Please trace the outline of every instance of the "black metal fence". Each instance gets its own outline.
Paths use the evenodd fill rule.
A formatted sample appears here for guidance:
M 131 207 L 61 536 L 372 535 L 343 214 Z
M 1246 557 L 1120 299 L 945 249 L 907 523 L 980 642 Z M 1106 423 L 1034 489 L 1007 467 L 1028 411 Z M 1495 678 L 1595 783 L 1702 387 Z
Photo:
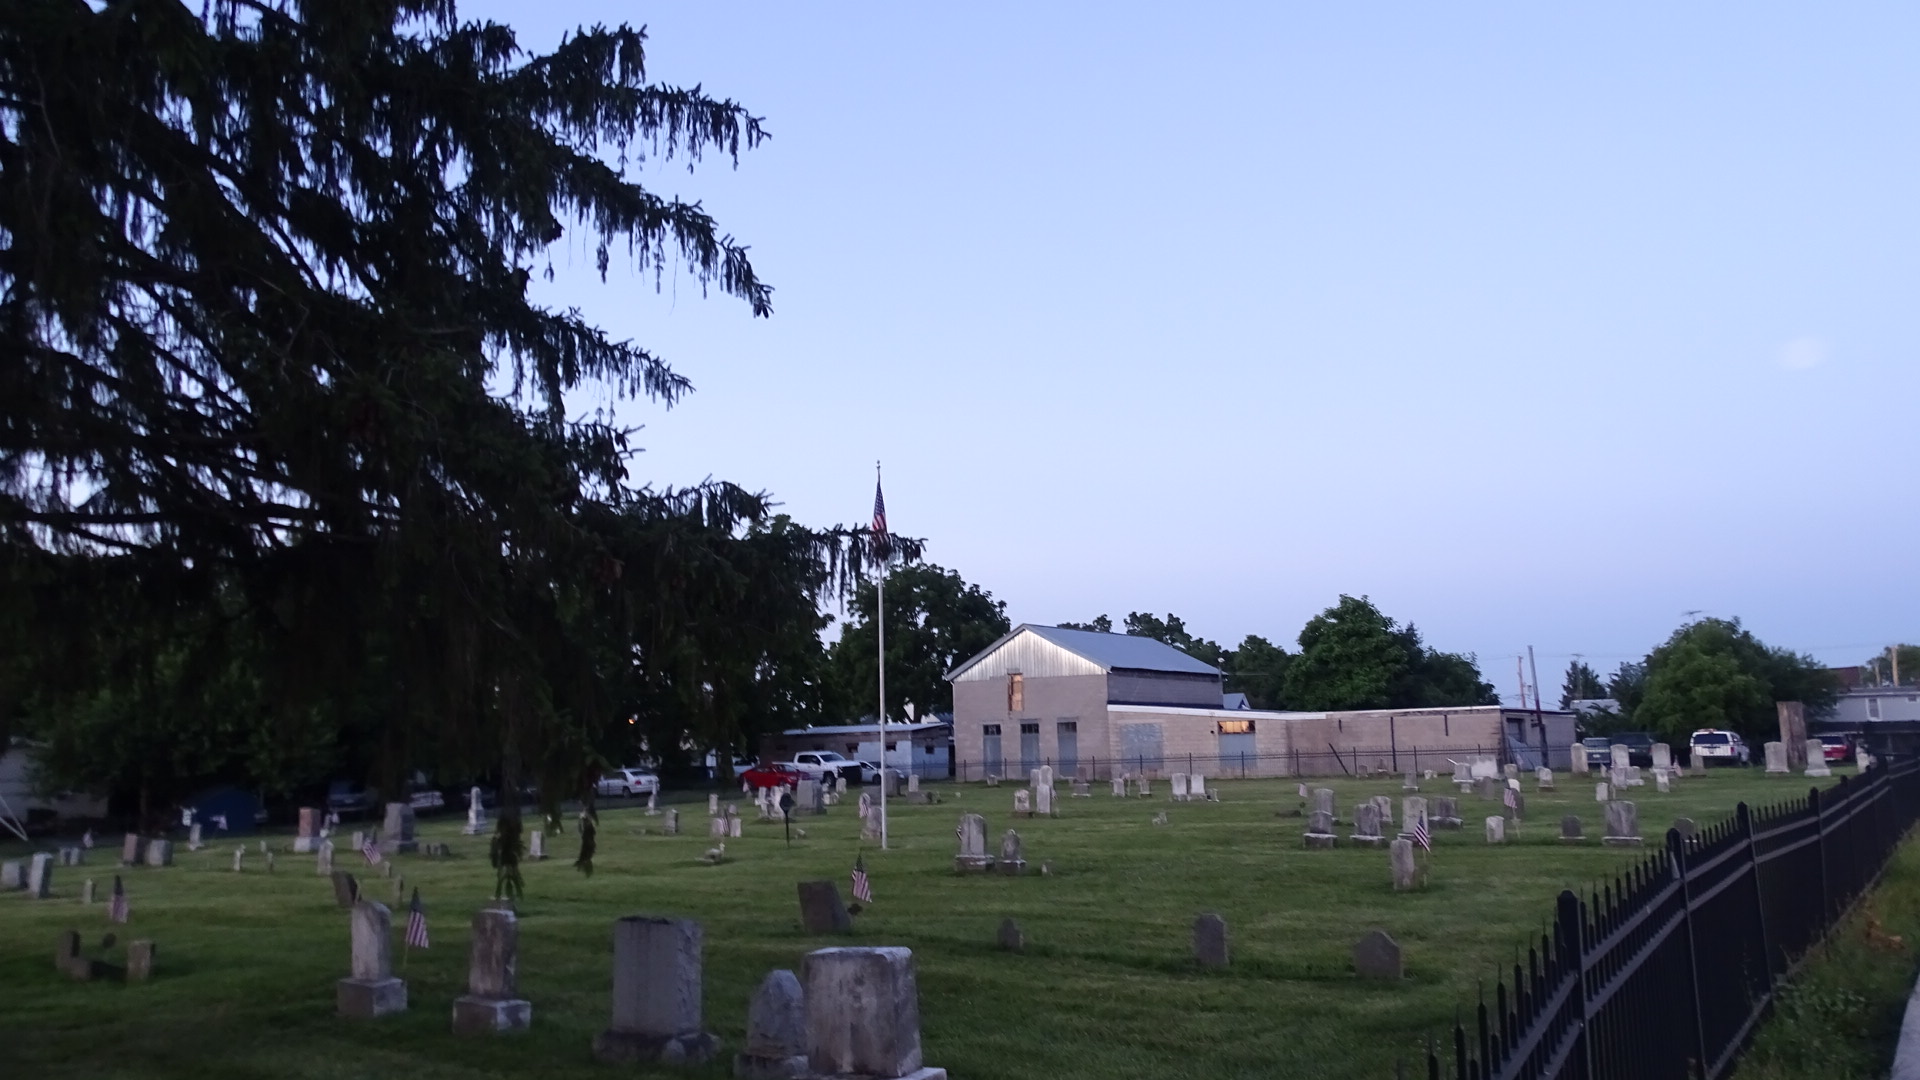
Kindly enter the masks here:
M 1056 777 L 1106 779 L 1120 775 L 1163 778 L 1179 772 L 1223 779 L 1254 779 L 1258 778 L 1421 774 L 1431 769 L 1444 779 L 1452 775 L 1452 761 L 1490 755 L 1503 763 L 1512 759 L 1496 746 L 1424 747 L 1407 745 L 1372 749 L 1330 749 L 1317 752 L 1296 750 L 1281 754 L 1168 754 L 1126 757 L 1086 756 L 1069 759 L 1037 756 L 1026 760 L 1015 754 L 996 762 L 958 760 L 953 767 L 953 779 L 965 782 L 983 781 L 988 775 L 1019 779 L 1042 765 L 1054 767 Z M 930 773 L 916 769 L 924 778 Z M 1565 769 L 1564 759 L 1556 767 Z
M 1617 880 L 1583 898 L 1568 890 L 1559 897 L 1554 922 L 1468 1021 L 1454 1026 L 1451 1047 L 1431 1048 L 1426 1066 L 1429 1080 L 1613 1080 L 1712 1080 L 1725 1075 L 1771 1008 L 1777 984 L 1877 877 L 1901 838 L 1920 816 L 1920 759 L 1876 766 L 1831 788 L 1755 811 L 1740 803 L 1734 816 L 1687 839 L 1669 830 L 1664 845 Z

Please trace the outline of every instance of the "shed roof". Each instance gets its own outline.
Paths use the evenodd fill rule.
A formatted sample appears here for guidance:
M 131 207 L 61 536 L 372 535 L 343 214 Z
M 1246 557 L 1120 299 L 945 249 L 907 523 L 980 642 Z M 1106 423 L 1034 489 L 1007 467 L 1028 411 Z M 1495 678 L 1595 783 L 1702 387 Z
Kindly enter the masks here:
M 945 679 L 954 680 L 1022 635 L 1027 634 L 1081 658 L 1107 673 L 1117 669 L 1219 676 L 1222 672 L 1175 647 L 1151 638 L 1030 624 L 1022 624 L 947 674 Z

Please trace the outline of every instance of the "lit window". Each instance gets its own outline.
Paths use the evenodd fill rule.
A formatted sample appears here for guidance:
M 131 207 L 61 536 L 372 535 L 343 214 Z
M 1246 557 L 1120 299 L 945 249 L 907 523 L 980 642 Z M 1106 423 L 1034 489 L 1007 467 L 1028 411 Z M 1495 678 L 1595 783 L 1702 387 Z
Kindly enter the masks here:
M 1016 712 L 1024 709 L 1024 691 L 1023 678 L 1021 674 L 1016 673 L 1009 676 L 1008 695 L 1008 710 Z
M 1229 720 L 1219 722 L 1219 733 L 1223 735 L 1228 734 L 1255 734 L 1255 722 L 1251 720 Z

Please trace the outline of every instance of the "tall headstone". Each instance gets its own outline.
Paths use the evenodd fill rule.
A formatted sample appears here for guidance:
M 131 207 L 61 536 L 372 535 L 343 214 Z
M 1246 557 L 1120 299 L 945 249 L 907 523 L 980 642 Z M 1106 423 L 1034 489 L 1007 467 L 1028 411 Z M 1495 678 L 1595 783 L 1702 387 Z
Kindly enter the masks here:
M 203 831 L 202 822 L 194 821 L 189 827 L 188 850 L 193 851 L 198 851 L 204 846 L 203 839 Z
M 134 833 L 128 833 L 124 836 L 120 863 L 124 866 L 137 865 L 144 861 L 145 849 L 145 840 Z
M 1562 817 L 1560 839 L 1564 842 L 1584 842 L 1582 819 L 1576 815 L 1567 815 Z
M 1657 742 L 1652 745 L 1651 752 L 1651 767 L 1660 770 L 1670 769 L 1673 764 L 1673 759 L 1670 745 L 1663 742 Z
M 1125 797 L 1127 793 L 1127 783 L 1124 776 L 1115 776 L 1111 780 L 1112 795 L 1116 797 Z
M 317 851 L 324 817 L 320 809 L 312 807 L 301 807 L 298 812 L 297 834 L 294 840 L 293 851 L 298 854 L 307 854 Z
M 997 946 L 1004 951 L 1013 952 L 1022 952 L 1026 943 L 1024 934 L 1018 923 L 1010 917 L 1003 919 L 997 933 Z
M 998 861 L 994 864 L 996 869 L 1003 874 L 1016 875 L 1023 873 L 1026 862 L 1023 855 L 1023 843 L 1017 831 L 1008 828 L 1003 835 Z
M 150 981 L 156 959 L 156 949 L 153 940 L 141 939 L 129 943 L 127 958 L 126 977 L 128 982 L 143 982 Z
M 1209 796 L 1204 775 L 1196 772 L 1189 776 L 1189 800 L 1206 800 Z
M 334 847 L 331 840 L 322 840 L 317 850 L 316 859 L 316 872 L 321 876 L 328 876 L 333 873 Z
M 918 793 L 920 790 L 920 778 L 917 772 L 909 774 L 906 780 L 906 790 L 910 793 Z
M 1465 790 L 1473 783 L 1474 778 L 1471 772 L 1471 763 L 1466 761 L 1452 761 L 1453 771 L 1452 782 Z
M 415 854 L 419 847 L 416 835 L 415 809 L 410 802 L 387 802 L 384 807 L 384 817 L 380 837 L 379 849 L 385 855 Z
M 1436 827 L 1450 829 L 1460 829 L 1463 824 L 1458 807 L 1458 798 L 1454 796 L 1435 797 L 1431 820 Z
M 330 879 L 337 906 L 343 909 L 352 909 L 359 898 L 358 883 L 352 874 L 345 871 L 336 870 L 331 872 Z
M 1809 765 L 1807 744 L 1808 738 L 1804 703 L 1796 701 L 1776 702 L 1780 739 L 1787 753 L 1787 767 L 1790 771 L 1805 769 Z
M 370 1019 L 403 1011 L 407 1008 L 407 989 L 405 983 L 391 974 L 391 913 L 384 904 L 361 899 L 353 907 L 351 917 L 351 976 L 336 983 L 336 1003 L 338 1015 L 349 1018 Z
M 946 1070 L 923 1066 L 917 985 L 911 949 L 846 947 L 815 950 L 803 962 L 809 1070 L 816 1077 L 868 1077 L 910 1080 L 946 1080 Z
M 1137 794 L 1141 797 L 1151 797 L 1151 782 L 1148 776 L 1143 775 L 1137 778 Z
M 1606 782 L 1601 782 L 1595 785 L 1595 802 L 1604 803 L 1608 802 L 1611 796 L 1612 785 Z
M 867 813 L 862 819 L 861 838 L 864 842 L 878 843 L 881 839 L 885 817 L 885 812 L 883 808 L 877 805 L 870 808 Z
M 852 927 L 850 914 L 840 896 L 836 883 L 831 880 L 797 882 L 797 889 L 803 928 L 808 934 L 834 934 L 850 932 Z
M 1631 765 L 1630 754 L 1630 748 L 1623 744 L 1610 744 L 1610 768 L 1617 770 L 1625 770 Z
M 1832 776 L 1831 771 L 1826 761 L 1824 745 L 1817 739 L 1806 739 L 1804 743 L 1803 756 L 1805 760 L 1804 775 L 1811 777 L 1823 777 Z
M 148 842 L 146 849 L 146 864 L 150 867 L 167 867 L 173 864 L 173 841 L 163 838 L 155 838 Z
M 237 873 L 242 872 L 246 849 L 244 845 L 236 846 L 233 854 L 232 867 L 232 872 Z
M 1382 827 L 1393 825 L 1393 801 L 1391 797 L 1386 795 L 1376 795 L 1367 800 L 1377 809 Z
M 1364 936 L 1354 946 L 1353 961 L 1356 974 L 1363 978 L 1388 979 L 1399 979 L 1403 977 L 1403 964 L 1402 951 L 1395 941 L 1382 930 L 1374 929 Z
M 1337 845 L 1337 837 L 1333 831 L 1334 825 L 1333 816 L 1326 811 L 1314 810 L 1309 813 L 1307 831 L 1304 835 L 1305 846 L 1309 849 L 1331 849 Z
M 1786 747 L 1783 743 L 1775 741 L 1764 743 L 1765 773 L 1771 775 L 1785 775 L 1790 773 L 1788 754 Z
M 959 851 L 954 860 L 955 870 L 965 872 L 976 872 L 991 869 L 995 860 L 985 851 L 987 823 L 982 815 L 975 813 L 962 814 L 957 830 L 959 842 Z
M 1028 789 L 1015 790 L 1013 804 L 1013 813 L 1018 816 L 1032 817 L 1032 806 L 1031 795 Z
M 664 835 L 679 835 L 679 811 L 675 809 L 668 809 L 665 813 L 665 819 L 662 825 Z
M 1412 841 L 1407 839 L 1394 839 L 1389 846 L 1390 865 L 1394 889 L 1399 892 L 1418 888 L 1418 869 L 1414 857 Z
M 1506 837 L 1506 820 L 1504 816 L 1495 815 L 1486 817 L 1485 822 L 1486 841 L 1490 844 L 1504 844 Z
M 1535 769 L 1536 786 L 1538 792 L 1555 791 L 1555 775 L 1551 769 L 1544 767 Z
M 1602 838 L 1605 845 L 1639 845 L 1643 842 L 1639 832 L 1636 806 L 1632 801 L 1617 800 L 1606 803 L 1606 831 Z
M 473 919 L 469 958 L 469 981 L 467 994 L 454 1000 L 452 1016 L 452 1031 L 459 1035 L 481 1035 L 524 1030 L 531 1025 L 531 1003 L 517 995 L 517 916 L 510 910 L 487 909 L 477 912 Z
M 469 805 L 466 824 L 462 830 L 464 835 L 481 835 L 487 830 L 487 819 L 481 787 L 473 786 L 469 794 Z
M 708 805 L 707 812 L 711 817 L 720 813 L 720 801 L 717 793 L 710 793 L 708 799 Z
M 40 852 L 32 855 L 29 862 L 26 879 L 26 888 L 30 897 L 37 899 L 46 899 L 50 897 L 53 874 L 54 857 L 51 853 Z
M 698 1064 L 707 1061 L 718 1046 L 715 1037 L 703 1031 L 703 930 L 698 921 L 629 915 L 616 921 L 614 929 L 614 974 L 611 1024 L 593 1041 L 593 1053 L 600 1061 L 614 1063 L 659 1062 L 667 1064 Z
M 1035 816 L 1050 817 L 1054 815 L 1054 788 L 1050 782 L 1040 784 L 1033 789 L 1034 804 L 1033 808 Z M 1051 773 L 1050 768 L 1043 768 L 1042 772 Z
M 738 839 L 743 837 L 743 819 L 737 816 L 731 816 L 726 819 L 728 824 L 729 830 L 728 834 L 730 838 Z
M 1428 815 L 1426 797 L 1414 795 L 1403 796 L 1401 820 L 1405 828 L 1410 830 L 1417 821 L 1426 820 Z
M 1669 772 L 1665 770 L 1655 770 L 1656 791 L 1660 793 L 1669 793 L 1671 789 L 1671 781 Z
M 1586 748 L 1583 743 L 1576 741 L 1571 747 L 1569 756 L 1570 772 L 1575 775 L 1587 775 L 1589 771 L 1589 764 Z
M 763 979 L 749 1004 L 746 1041 L 743 1051 L 735 1057 L 734 1075 L 741 1080 L 787 1080 L 806 1076 L 810 1070 L 806 1052 L 806 1012 L 804 991 L 797 976 L 791 970 L 774 970 Z
M 1334 800 L 1336 795 L 1332 789 L 1324 788 L 1315 788 L 1312 792 L 1312 810 L 1326 813 L 1330 819 L 1335 818 L 1336 814 Z
M 1354 815 L 1354 826 L 1350 838 L 1352 842 L 1376 847 L 1386 842 L 1381 832 L 1381 824 L 1378 806 L 1372 800 L 1356 805 Z
M 1404 775 L 1402 787 L 1402 792 L 1417 792 L 1419 787 L 1415 771 L 1409 770 Z
M 1196 918 L 1192 931 L 1192 942 L 1195 958 L 1202 967 L 1227 967 L 1230 960 L 1228 927 L 1224 919 L 1219 914 L 1207 913 Z
M 536 861 L 547 859 L 545 847 L 543 830 L 531 830 L 529 834 L 529 858 Z
M 1171 800 L 1177 802 L 1188 802 L 1189 779 L 1188 774 L 1181 772 L 1176 772 L 1171 775 Z

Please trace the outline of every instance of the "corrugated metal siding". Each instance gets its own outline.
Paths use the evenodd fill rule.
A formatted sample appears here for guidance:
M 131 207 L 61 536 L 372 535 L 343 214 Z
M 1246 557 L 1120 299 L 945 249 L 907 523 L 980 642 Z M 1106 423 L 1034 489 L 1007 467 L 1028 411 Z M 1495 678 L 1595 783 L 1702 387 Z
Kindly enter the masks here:
M 1012 673 L 1019 673 L 1029 678 L 1039 678 L 1103 674 L 1104 669 L 1097 664 L 1043 639 L 1028 630 L 1016 635 L 956 678 L 955 682 L 1001 679 Z

